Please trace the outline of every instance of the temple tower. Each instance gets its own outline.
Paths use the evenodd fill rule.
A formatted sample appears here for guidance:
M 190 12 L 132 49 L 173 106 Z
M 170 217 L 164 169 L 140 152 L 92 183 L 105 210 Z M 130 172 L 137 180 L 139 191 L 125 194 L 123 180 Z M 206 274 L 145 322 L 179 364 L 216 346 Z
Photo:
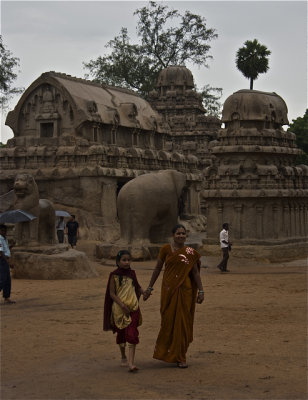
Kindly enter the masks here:
M 169 144 L 170 150 L 179 151 L 184 154 L 196 157 L 200 163 L 209 165 L 209 160 L 208 143 L 216 137 L 216 134 L 221 125 L 221 121 L 216 117 L 204 115 L 206 111 L 202 104 L 202 98 L 200 94 L 196 92 L 192 72 L 184 66 L 169 66 L 161 71 L 158 78 L 156 89 L 151 92 L 149 96 L 149 101 L 152 107 L 159 113 L 163 120 L 170 129 L 172 140 Z
M 283 99 L 275 93 L 270 93 L 251 90 L 241 90 L 228 97 L 224 104 L 222 120 L 225 125 L 218 133 L 217 141 L 211 143 L 211 151 L 215 158 L 213 165 L 205 169 L 204 190 L 202 194 L 208 220 L 207 243 L 217 242 L 217 238 L 223 222 L 229 222 L 231 226 L 232 237 L 238 243 L 265 244 L 275 244 L 305 241 L 308 233 L 308 165 L 295 165 L 295 159 L 302 151 L 295 146 L 295 134 L 283 130 L 283 125 L 288 125 L 287 106 Z

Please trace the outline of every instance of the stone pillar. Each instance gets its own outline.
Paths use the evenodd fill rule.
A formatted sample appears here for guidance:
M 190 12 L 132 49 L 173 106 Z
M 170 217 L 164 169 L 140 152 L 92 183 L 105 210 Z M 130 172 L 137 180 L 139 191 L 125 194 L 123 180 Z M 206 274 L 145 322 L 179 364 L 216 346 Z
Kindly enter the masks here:
M 278 225 L 278 221 L 277 214 L 278 208 L 277 204 L 273 204 L 272 206 L 273 218 L 273 228 L 272 233 L 273 231 L 273 236 L 276 240 L 278 237 L 278 230 L 279 232 Z
M 294 208 L 292 203 L 291 202 L 289 206 L 290 210 L 290 236 L 293 237 L 295 236 L 295 221 Z
M 262 239 L 263 237 L 263 213 L 264 207 L 262 206 L 256 206 L 257 218 L 257 237 L 258 239 Z
M 223 204 L 220 202 L 218 202 L 217 207 L 217 214 L 219 227 L 222 227 L 223 221 Z
M 303 206 L 302 204 L 299 204 L 298 208 L 299 210 L 299 234 L 301 237 L 304 236 L 304 229 L 303 225 L 304 221 Z
M 288 204 L 284 204 L 283 209 L 283 231 L 285 235 L 286 238 L 290 237 L 290 211 L 289 206 Z
M 295 203 L 294 208 L 294 214 L 295 230 L 295 236 L 299 236 L 299 226 L 298 213 L 299 209 L 298 211 L 298 205 L 299 204 Z
M 303 206 L 303 216 L 304 232 L 304 236 L 307 237 L 308 229 L 307 224 L 308 226 L 308 221 L 307 208 L 305 204 Z
M 116 184 L 104 184 L 102 188 L 101 210 L 102 218 L 103 216 L 104 225 L 113 224 L 116 220 L 117 216 L 116 197 L 116 188 L 117 188 Z
M 237 239 L 241 239 L 242 237 L 242 223 L 241 218 L 243 205 L 241 204 L 237 204 L 239 205 L 235 205 L 236 217 L 235 238 Z

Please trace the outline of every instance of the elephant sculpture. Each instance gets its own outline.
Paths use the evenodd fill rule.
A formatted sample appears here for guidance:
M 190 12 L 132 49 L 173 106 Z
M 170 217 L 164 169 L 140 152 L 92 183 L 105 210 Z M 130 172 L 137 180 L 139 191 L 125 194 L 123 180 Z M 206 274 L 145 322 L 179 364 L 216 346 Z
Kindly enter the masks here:
M 14 183 L 14 193 L 15 197 L 14 206 L 15 209 L 21 209 L 28 212 L 37 218 L 29 222 L 21 222 L 16 225 L 16 238 L 19 245 L 51 244 L 55 244 L 55 210 L 52 202 L 47 199 L 39 199 L 39 194 L 37 185 L 32 175 L 25 173 L 21 173 L 16 175 Z
M 127 244 L 139 242 L 146 243 L 161 243 L 167 240 L 171 235 L 172 227 L 177 223 L 179 208 L 179 199 L 186 182 L 186 176 L 178 171 L 172 170 L 165 170 L 154 173 L 150 173 L 136 177 L 124 185 L 120 191 L 117 200 L 117 206 L 121 232 L 121 237 Z

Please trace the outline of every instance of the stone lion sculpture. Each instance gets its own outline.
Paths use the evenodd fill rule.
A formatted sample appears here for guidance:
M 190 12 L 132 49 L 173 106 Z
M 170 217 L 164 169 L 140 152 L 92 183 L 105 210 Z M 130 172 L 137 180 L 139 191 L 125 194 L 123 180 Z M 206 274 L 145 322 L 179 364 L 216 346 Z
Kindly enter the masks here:
M 39 199 L 39 194 L 37 185 L 32 175 L 25 173 L 21 173 L 16 175 L 14 183 L 14 194 L 15 198 L 14 205 L 14 209 L 21 209 L 28 212 L 37 218 L 29 222 L 24 222 L 16 224 L 16 237 L 18 245 L 33 244 L 51 244 L 55 243 L 55 210 L 52 202 L 46 199 Z
M 166 170 L 155 173 L 151 173 L 139 176 L 133 179 L 124 185 L 120 191 L 117 200 L 117 206 L 121 232 L 121 238 L 128 244 L 137 242 L 148 243 L 161 243 L 171 236 L 172 227 L 177 223 L 179 206 L 179 199 L 186 182 L 186 178 L 184 174 L 174 170 Z

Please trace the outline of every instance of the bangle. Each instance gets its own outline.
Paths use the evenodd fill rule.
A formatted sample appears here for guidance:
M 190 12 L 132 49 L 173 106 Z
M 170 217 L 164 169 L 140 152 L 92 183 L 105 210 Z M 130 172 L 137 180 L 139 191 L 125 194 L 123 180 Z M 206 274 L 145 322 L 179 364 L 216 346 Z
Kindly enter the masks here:
M 204 294 L 204 290 L 200 290 L 199 289 L 198 294 Z
M 150 286 L 145 290 L 148 291 L 153 291 L 154 290 L 152 286 L 151 288 Z

